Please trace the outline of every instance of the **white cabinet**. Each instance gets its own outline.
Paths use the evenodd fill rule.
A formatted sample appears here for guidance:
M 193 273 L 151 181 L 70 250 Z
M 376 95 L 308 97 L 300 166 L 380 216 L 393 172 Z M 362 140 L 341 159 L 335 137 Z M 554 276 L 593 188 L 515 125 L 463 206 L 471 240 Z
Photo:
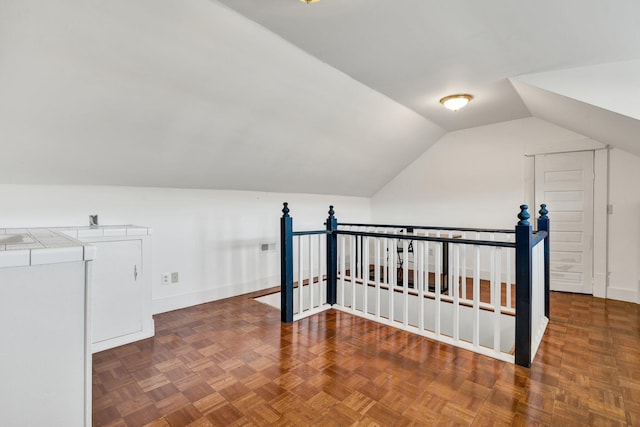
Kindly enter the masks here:
M 144 316 L 145 318 L 142 265 L 142 240 L 89 242 L 97 248 L 97 261 L 94 265 L 93 272 L 92 317 L 92 343 L 97 347 L 110 340 L 135 334 L 140 334 L 143 330 Z
M 42 230 L 23 230 L 20 234 L 30 241 L 0 249 L 0 258 L 6 258 L 0 270 L 0 414 L 1 426 L 41 427 L 87 427 L 91 425 L 91 391 L 90 310 L 85 303 L 91 298 L 90 276 L 92 248 L 83 247 L 82 243 L 51 234 L 46 236 Z M 27 253 L 26 261 L 22 262 L 17 255 Z M 15 266 L 7 265 L 13 261 Z
M 92 271 L 92 293 L 91 300 L 92 322 L 92 349 L 94 353 L 154 336 L 154 324 L 152 316 L 150 236 L 150 230 L 144 227 L 126 226 L 105 226 L 92 228 L 86 227 L 62 230 L 63 232 L 97 249 Z
M 0 332 L 1 347 L 0 351 L 2 386 L 2 426 L 51 426 L 68 427 L 85 425 L 86 379 L 92 377 L 86 373 L 85 346 L 85 272 L 84 261 L 46 265 L 0 269 L 0 321 L 2 325 Z

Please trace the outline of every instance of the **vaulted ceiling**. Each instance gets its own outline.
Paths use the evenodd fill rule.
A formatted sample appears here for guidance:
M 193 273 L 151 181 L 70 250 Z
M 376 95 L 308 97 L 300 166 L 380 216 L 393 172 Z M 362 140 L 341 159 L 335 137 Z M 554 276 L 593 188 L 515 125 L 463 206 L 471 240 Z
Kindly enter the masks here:
M 324 0 L 308 5 L 296 0 L 151 0 L 98 2 L 21 0 L 0 0 L 0 183 L 123 185 L 339 194 L 370 196 L 447 132 L 534 115 L 639 155 L 637 95 L 640 91 L 640 3 L 634 0 L 580 0 L 523 2 L 458 0 L 442 2 L 419 0 Z M 468 107 L 455 113 L 442 109 L 437 100 L 453 92 L 471 92 L 475 98 Z
M 529 116 L 528 108 L 509 82 L 509 78 L 521 75 L 640 58 L 640 2 L 629 0 L 600 1 L 596 0 L 546 0 L 527 2 L 503 0 L 478 1 L 472 0 L 435 1 L 415 0 L 390 1 L 386 0 L 324 0 L 311 4 L 290 0 L 218 0 L 279 35 L 288 41 L 379 92 L 410 108 L 448 131 L 484 125 Z M 468 107 L 455 114 L 442 108 L 437 101 L 444 96 L 460 92 L 473 94 L 476 98 Z

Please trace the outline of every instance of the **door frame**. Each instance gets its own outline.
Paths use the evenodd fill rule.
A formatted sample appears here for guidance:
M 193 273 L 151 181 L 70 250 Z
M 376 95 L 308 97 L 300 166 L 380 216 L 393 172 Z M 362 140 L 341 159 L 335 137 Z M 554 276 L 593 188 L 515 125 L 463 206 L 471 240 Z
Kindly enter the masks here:
M 593 220 L 592 282 L 593 296 L 603 298 L 607 298 L 608 278 L 608 255 L 609 251 L 608 234 L 609 179 L 609 146 L 602 148 L 540 152 L 525 154 L 525 175 L 524 179 L 525 189 L 525 199 L 531 207 L 535 205 L 535 155 L 556 154 L 590 151 L 594 153 L 594 178 L 593 189 L 594 193 L 593 202 L 594 207 Z M 553 212 L 549 212 L 550 221 L 553 221 Z M 531 210 L 537 214 L 539 206 Z M 553 233 L 549 238 L 553 246 Z

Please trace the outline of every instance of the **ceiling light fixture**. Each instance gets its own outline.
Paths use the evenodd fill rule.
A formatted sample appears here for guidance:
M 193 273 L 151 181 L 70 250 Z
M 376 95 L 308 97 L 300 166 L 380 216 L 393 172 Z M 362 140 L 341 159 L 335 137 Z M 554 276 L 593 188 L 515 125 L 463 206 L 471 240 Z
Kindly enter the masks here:
M 313 3 L 318 1 L 320 0 L 299 0 L 302 2 L 309 4 L 309 3 Z
M 466 106 L 473 98 L 473 96 L 468 94 L 455 94 L 451 95 L 441 98 L 440 102 L 444 107 L 453 111 L 456 111 Z

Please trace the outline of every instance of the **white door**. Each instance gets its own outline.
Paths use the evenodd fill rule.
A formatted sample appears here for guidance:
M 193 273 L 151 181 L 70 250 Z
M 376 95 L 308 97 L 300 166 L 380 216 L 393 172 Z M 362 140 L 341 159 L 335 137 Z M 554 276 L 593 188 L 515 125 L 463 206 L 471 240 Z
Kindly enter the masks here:
M 141 331 L 143 326 L 143 293 L 141 280 L 141 240 L 136 240 L 92 242 L 98 249 L 92 270 L 92 342 L 95 343 Z
M 539 155 L 535 155 L 535 191 L 536 207 L 545 202 L 549 212 L 551 237 L 550 256 L 550 290 L 593 294 L 593 224 L 594 202 L 593 193 L 594 171 L 594 151 L 581 152 Z

